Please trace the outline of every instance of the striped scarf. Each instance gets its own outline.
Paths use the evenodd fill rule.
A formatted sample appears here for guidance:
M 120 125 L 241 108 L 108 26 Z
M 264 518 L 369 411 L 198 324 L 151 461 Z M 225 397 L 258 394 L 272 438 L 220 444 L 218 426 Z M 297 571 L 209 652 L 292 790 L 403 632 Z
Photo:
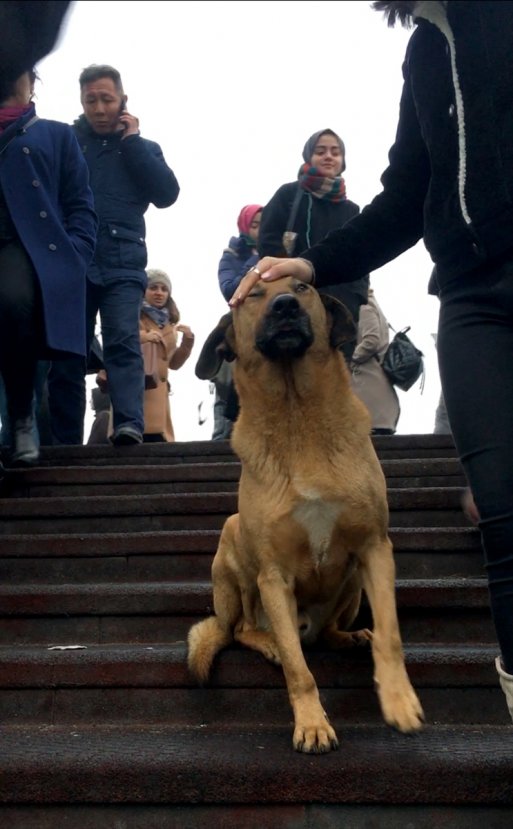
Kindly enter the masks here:
M 153 321 L 162 329 L 169 321 L 169 310 L 165 307 L 160 309 L 150 305 L 145 299 L 142 304 L 142 311 Z
M 321 176 L 317 174 L 317 170 L 308 163 L 301 165 L 298 176 L 299 186 L 316 198 L 337 203 L 346 199 L 346 188 L 344 179 L 340 176 L 334 178 Z

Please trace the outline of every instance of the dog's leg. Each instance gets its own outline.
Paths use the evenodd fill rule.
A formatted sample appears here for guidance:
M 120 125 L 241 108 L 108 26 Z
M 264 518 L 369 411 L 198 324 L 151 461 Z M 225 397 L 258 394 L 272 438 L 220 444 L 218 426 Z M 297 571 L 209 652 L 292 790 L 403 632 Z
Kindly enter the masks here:
M 254 582 L 240 584 L 242 605 L 242 618 L 234 633 L 234 639 L 244 646 L 257 651 L 274 664 L 281 665 L 278 649 L 274 637 L 270 631 L 259 628 L 258 620 L 263 614 L 260 603 L 260 596 Z
M 337 650 L 363 646 L 368 647 L 372 639 L 372 632 L 367 629 L 352 631 L 346 631 L 353 623 L 357 615 L 361 601 L 361 579 L 358 572 L 348 584 L 342 601 L 337 608 L 333 620 L 321 631 L 318 641 L 327 648 Z
M 292 584 L 286 581 L 277 568 L 273 567 L 259 574 L 258 582 L 263 606 L 271 625 L 275 637 L 284 671 L 289 697 L 294 712 L 295 724 L 293 739 L 293 745 L 296 750 L 308 753 L 323 753 L 338 747 L 338 741 L 334 730 L 331 726 L 320 702 L 318 690 L 313 676 L 307 667 L 300 641 L 297 620 L 297 606 Z
M 365 647 L 369 646 L 372 639 L 372 632 L 367 629 L 347 632 L 338 629 L 335 622 L 322 630 L 318 642 L 331 650 L 341 650 L 351 648 L 364 646 Z
M 368 549 L 362 569 L 362 581 L 370 604 L 374 622 L 372 644 L 375 672 L 374 677 L 384 718 L 386 722 L 404 732 L 414 731 L 422 727 L 423 715 L 422 708 L 408 677 L 406 670 L 397 616 L 395 597 L 395 568 L 391 542 L 387 540 L 379 540 Z
M 267 631 L 258 630 L 254 628 L 245 628 L 247 629 L 236 630 L 234 634 L 235 640 L 241 644 L 249 648 L 259 652 L 268 660 L 277 665 L 281 664 L 277 643 L 271 633 Z

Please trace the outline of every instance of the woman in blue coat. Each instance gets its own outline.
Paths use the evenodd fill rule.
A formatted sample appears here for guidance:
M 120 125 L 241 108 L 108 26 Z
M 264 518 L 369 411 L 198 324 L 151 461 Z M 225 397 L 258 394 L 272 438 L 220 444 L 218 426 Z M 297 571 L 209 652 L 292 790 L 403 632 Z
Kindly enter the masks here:
M 94 251 L 97 224 L 86 164 L 71 128 L 67 125 L 37 118 L 32 100 L 35 72 L 26 72 L 10 85 L 8 93 L 0 103 L 0 372 L 4 381 L 12 436 L 12 464 L 25 465 L 37 462 L 38 452 L 32 429 L 32 403 L 36 366 L 39 359 L 74 354 L 85 355 L 85 274 Z

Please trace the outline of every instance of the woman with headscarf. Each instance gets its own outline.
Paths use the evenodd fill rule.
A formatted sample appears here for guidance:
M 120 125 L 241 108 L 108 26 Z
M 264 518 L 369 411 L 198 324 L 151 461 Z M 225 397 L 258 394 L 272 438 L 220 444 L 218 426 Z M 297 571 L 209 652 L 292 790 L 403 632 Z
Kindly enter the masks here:
M 342 174 L 346 168 L 344 142 L 332 129 L 323 129 L 310 136 L 303 149 L 303 163 L 299 169 L 297 181 L 284 184 L 279 188 L 263 210 L 258 243 L 258 251 L 261 256 L 293 256 L 319 242 L 330 231 L 341 227 L 359 213 L 359 206 L 347 198 L 345 182 Z M 358 324 L 360 306 L 367 302 L 368 275 L 349 283 L 325 285 L 321 291 L 338 299 L 346 305 Z M 347 360 L 351 358 L 354 342 L 342 348 Z M 335 273 L 333 283 L 337 281 Z
M 157 344 L 159 369 L 156 388 L 146 388 L 144 395 L 144 441 L 174 442 L 175 438 L 171 417 L 169 399 L 170 388 L 167 377 L 169 369 L 178 370 L 189 358 L 194 342 L 194 335 L 189 327 L 179 323 L 180 314 L 172 297 L 172 290 L 170 278 L 163 270 L 153 269 L 147 271 L 148 282 L 142 307 L 140 322 L 140 338 L 141 344 L 152 342 Z M 180 345 L 177 336 L 182 333 Z

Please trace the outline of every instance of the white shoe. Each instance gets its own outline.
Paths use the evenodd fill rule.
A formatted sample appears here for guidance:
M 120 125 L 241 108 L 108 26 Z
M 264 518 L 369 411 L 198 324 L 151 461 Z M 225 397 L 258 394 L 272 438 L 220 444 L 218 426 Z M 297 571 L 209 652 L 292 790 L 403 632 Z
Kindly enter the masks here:
M 507 673 L 502 666 L 501 658 L 497 657 L 495 661 L 496 668 L 499 675 L 500 683 L 503 691 L 505 695 L 510 715 L 513 721 L 513 675 Z

